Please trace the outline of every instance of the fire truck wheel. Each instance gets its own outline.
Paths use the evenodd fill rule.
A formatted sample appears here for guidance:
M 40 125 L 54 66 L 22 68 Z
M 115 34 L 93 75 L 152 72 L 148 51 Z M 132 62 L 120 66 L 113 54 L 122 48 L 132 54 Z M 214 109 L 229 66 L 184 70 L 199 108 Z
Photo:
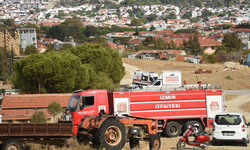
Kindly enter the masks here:
M 200 132 L 204 131 L 205 126 L 204 128 L 204 126 L 199 123 L 201 122 L 195 121 L 189 121 L 191 122 L 187 122 L 183 127 L 183 133 L 186 131 L 187 127 L 187 125 L 189 125 L 193 126 L 195 124 L 199 124 L 198 132 Z
M 172 137 L 176 137 L 180 135 L 181 129 L 180 124 L 178 122 L 172 121 L 167 123 L 165 129 L 164 127 L 163 133 L 165 136 Z
M 126 140 L 126 131 L 124 125 L 119 121 L 115 119 L 111 118 L 109 118 L 103 122 L 101 126 L 97 131 L 95 137 L 94 144 L 98 146 L 99 147 L 101 146 L 107 149 L 118 150 L 122 149 L 124 147 Z
M 149 144 L 150 150 L 159 150 L 161 146 L 161 142 L 160 137 L 158 134 L 154 134 L 152 135 L 151 135 Z
M 22 144 L 19 140 L 15 139 L 9 139 L 11 140 L 7 140 L 3 145 L 2 150 L 24 150 L 24 148 Z
M 77 141 L 79 144 L 83 144 L 86 145 L 89 141 L 89 137 L 80 133 L 84 132 L 84 129 L 79 128 L 77 134 Z

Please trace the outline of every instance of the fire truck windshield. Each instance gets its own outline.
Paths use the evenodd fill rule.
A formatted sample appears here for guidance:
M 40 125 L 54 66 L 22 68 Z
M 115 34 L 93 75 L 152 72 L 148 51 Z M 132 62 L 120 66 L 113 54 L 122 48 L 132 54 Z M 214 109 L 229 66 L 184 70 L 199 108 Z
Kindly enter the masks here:
M 74 112 L 77 106 L 80 96 L 72 96 L 70 99 L 67 109 L 71 110 L 70 111 L 70 112 Z

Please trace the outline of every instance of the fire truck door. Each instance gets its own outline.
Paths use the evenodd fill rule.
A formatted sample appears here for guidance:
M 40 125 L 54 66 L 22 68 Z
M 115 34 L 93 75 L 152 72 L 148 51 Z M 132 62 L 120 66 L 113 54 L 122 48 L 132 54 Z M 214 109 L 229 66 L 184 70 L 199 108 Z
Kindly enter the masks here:
M 208 127 L 209 127 L 213 126 L 209 123 L 213 122 L 215 116 L 218 112 L 222 112 L 223 110 L 223 95 L 206 95 L 206 99 L 207 115 L 207 121 L 208 121 L 207 123 Z
M 114 98 L 114 110 L 115 114 L 128 114 L 129 116 L 130 112 L 130 109 L 129 98 Z

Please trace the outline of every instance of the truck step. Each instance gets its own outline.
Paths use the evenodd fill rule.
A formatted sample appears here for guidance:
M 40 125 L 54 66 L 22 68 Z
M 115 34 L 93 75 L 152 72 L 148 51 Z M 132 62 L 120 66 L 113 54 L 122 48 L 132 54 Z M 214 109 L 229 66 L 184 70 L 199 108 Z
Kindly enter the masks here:
M 157 130 L 157 132 L 163 132 L 163 130 Z

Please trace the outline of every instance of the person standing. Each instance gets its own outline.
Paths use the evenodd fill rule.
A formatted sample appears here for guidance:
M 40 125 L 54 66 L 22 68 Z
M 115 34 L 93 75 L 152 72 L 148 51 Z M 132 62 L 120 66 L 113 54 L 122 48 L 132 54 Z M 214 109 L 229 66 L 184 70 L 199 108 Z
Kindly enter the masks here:
M 72 121 L 72 114 L 71 116 L 70 112 L 68 108 L 66 111 L 66 113 L 64 113 L 62 117 L 63 121 Z

